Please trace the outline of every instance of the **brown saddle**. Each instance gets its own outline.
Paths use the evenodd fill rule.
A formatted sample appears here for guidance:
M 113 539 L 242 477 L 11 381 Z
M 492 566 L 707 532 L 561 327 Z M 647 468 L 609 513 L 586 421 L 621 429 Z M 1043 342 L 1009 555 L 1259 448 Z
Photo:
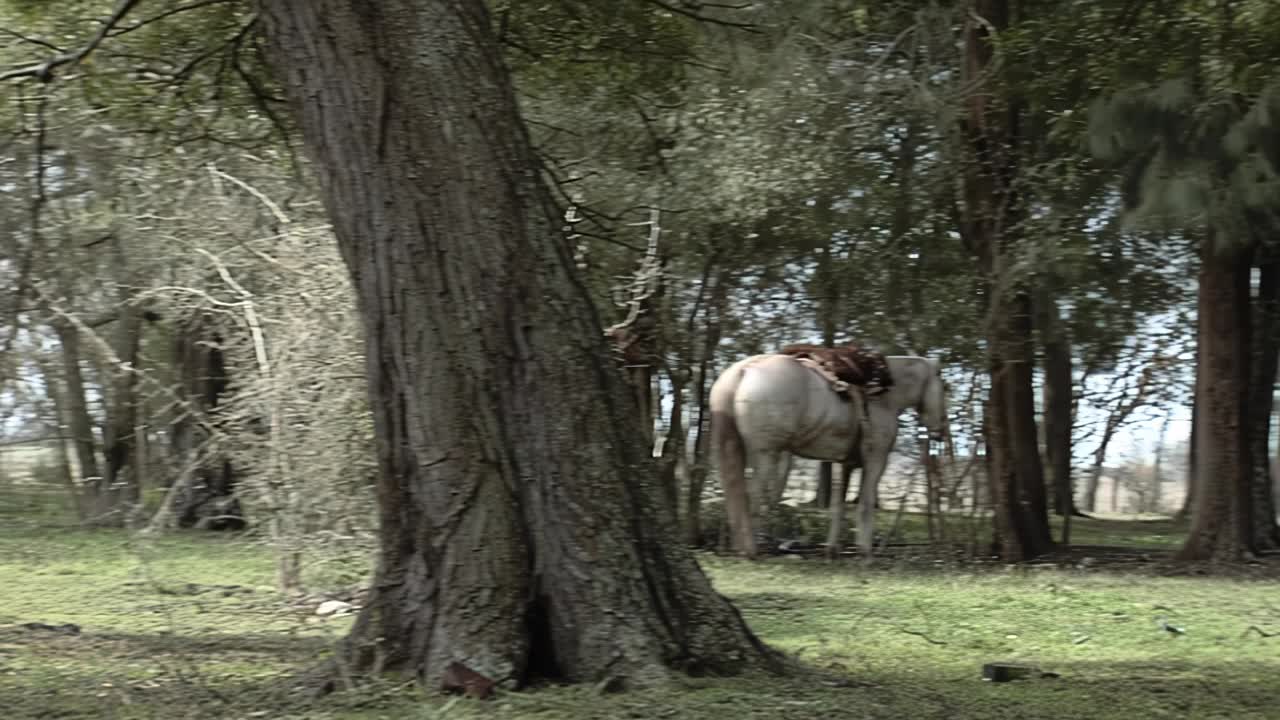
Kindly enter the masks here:
M 868 395 L 877 395 L 887 391 L 894 384 L 883 354 L 853 344 L 832 348 L 809 344 L 791 344 L 782 348 L 779 353 L 812 362 L 820 372 L 834 380 L 833 385 L 838 394 L 847 398 L 848 385 L 860 385 Z

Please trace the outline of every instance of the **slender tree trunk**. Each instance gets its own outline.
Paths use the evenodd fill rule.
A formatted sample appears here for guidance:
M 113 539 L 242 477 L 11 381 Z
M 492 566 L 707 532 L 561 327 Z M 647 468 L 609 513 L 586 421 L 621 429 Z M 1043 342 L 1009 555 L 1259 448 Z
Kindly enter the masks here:
M 1162 513 L 1165 457 L 1167 453 L 1167 435 L 1172 417 L 1170 414 L 1166 414 L 1162 422 L 1154 457 L 1152 487 L 1150 505 L 1147 511 L 1154 513 Z
M 138 416 L 137 373 L 142 327 L 142 315 L 133 305 L 127 264 L 117 238 L 116 253 L 119 310 L 114 325 L 114 361 L 108 361 L 111 390 L 108 394 L 108 409 L 103 442 L 106 461 L 106 473 L 103 484 L 99 485 L 95 497 L 95 521 L 114 524 L 126 522 L 124 513 L 138 504 L 141 498 L 138 469 L 134 465 L 135 430 Z
M 1038 322 L 1044 357 L 1043 404 L 1045 446 L 1051 486 L 1054 490 L 1054 512 L 1061 516 L 1077 513 L 1074 502 L 1074 487 L 1072 475 L 1073 389 L 1071 344 L 1063 327 L 1053 290 L 1043 282 L 1035 297 Z
M 1153 388 L 1154 368 L 1149 366 L 1142 370 L 1134 394 L 1130 396 L 1126 378 L 1125 385 L 1121 391 L 1115 405 L 1108 414 L 1099 444 L 1094 453 L 1094 464 L 1086 486 L 1085 507 L 1088 512 L 1097 511 L 1097 496 L 1101 477 L 1105 469 L 1105 462 L 1110 443 L 1131 415 L 1148 401 Z M 1111 511 L 1116 511 L 1119 480 L 1113 477 L 1111 500 Z
M 682 517 L 686 544 L 692 547 L 702 546 L 701 504 L 709 468 L 710 418 L 707 412 L 707 397 L 713 376 L 715 351 L 721 340 L 721 321 L 728 295 L 728 278 L 726 272 L 720 272 L 715 280 L 710 292 L 702 345 L 695 384 L 697 416 L 694 445 L 693 460 L 689 464 L 685 512 Z
M 707 425 L 706 402 L 709 362 L 704 359 L 700 365 L 696 387 L 697 419 L 694 429 L 694 447 L 692 461 L 686 465 L 687 469 L 685 507 L 681 517 L 686 545 L 692 547 L 699 547 L 703 544 L 701 518 L 701 504 L 708 472 L 707 457 L 709 434 Z
M 1095 452 L 1094 462 L 1087 480 L 1084 501 L 1084 507 L 1087 512 L 1098 512 L 1097 496 L 1101 478 L 1105 470 L 1106 445 L 1111 439 L 1104 434 L 1103 441 Z
M 1176 557 L 1183 561 L 1236 560 L 1254 554 L 1253 518 L 1250 503 L 1252 492 L 1248 406 L 1251 322 L 1250 309 L 1250 281 L 1251 263 L 1248 254 L 1215 249 L 1212 235 L 1203 246 L 1199 276 L 1197 402 L 1199 411 L 1196 454 L 1197 496 L 1189 536 Z
M 1193 384 L 1192 409 L 1191 426 L 1186 467 L 1186 488 L 1182 504 L 1180 508 L 1173 518 L 1176 523 L 1186 522 L 1191 516 L 1196 499 L 1197 481 L 1197 450 L 1200 424 L 1199 415 L 1200 381 L 1197 376 Z M 1196 356 L 1196 367 L 1199 368 L 1199 352 L 1197 348 Z
M 917 221 L 914 205 L 914 185 L 918 138 L 920 134 L 919 124 L 913 120 L 908 120 L 901 134 L 897 153 L 894 160 L 893 177 L 895 185 L 889 241 L 893 260 L 887 266 L 888 277 L 885 307 L 895 330 L 895 345 L 910 346 L 912 333 L 911 321 L 920 315 L 915 306 L 920 300 L 919 284 L 914 282 L 920 263 L 919 241 L 910 235 Z
M 818 275 L 820 283 L 820 321 L 822 333 L 822 342 L 824 347 L 834 347 L 837 328 L 836 314 L 839 308 L 840 285 L 831 246 L 824 247 L 819 259 Z M 831 500 L 833 464 L 824 460 L 819 465 L 814 501 L 814 506 L 820 509 L 829 509 Z
M 1270 550 L 1280 548 L 1280 529 L 1276 522 L 1276 508 L 1270 464 L 1270 444 L 1273 397 L 1280 353 L 1277 335 L 1280 331 L 1280 259 L 1265 250 L 1259 250 L 1261 260 L 1258 264 L 1260 271 L 1258 292 L 1255 300 L 1249 399 L 1249 431 L 1251 447 L 1251 496 L 1254 542 L 1258 550 Z
M 46 394 L 53 408 L 57 421 L 55 429 L 57 436 L 57 458 L 59 474 L 68 493 L 69 500 L 78 520 L 83 521 L 85 517 L 83 494 L 71 461 L 76 444 L 72 443 L 70 453 L 68 449 L 68 436 L 70 425 L 70 414 L 67 401 L 65 385 L 55 372 L 52 364 L 47 358 L 42 356 L 37 361 L 44 383 Z
M 81 347 L 79 331 L 74 327 L 61 322 L 54 325 L 61 349 L 67 420 L 80 472 L 78 485 L 82 494 L 99 483 L 100 473 L 97 451 L 98 444 L 93 429 L 93 420 L 89 411 L 85 384 L 81 367 Z
M 920 456 L 925 467 L 926 479 L 926 505 L 929 537 L 931 544 L 945 544 L 947 540 L 946 518 L 942 510 L 943 481 L 939 459 L 931 450 L 931 443 L 928 438 L 922 438 L 918 445 Z
M 300 123 L 365 320 L 370 391 L 379 451 L 380 553 L 374 588 L 339 655 L 356 675 L 382 669 L 406 671 L 435 686 L 455 661 L 494 680 L 519 685 L 539 676 L 583 682 L 618 676 L 632 682 L 664 681 L 671 670 L 730 672 L 773 664 L 776 656 L 754 637 L 731 604 L 717 594 L 677 535 L 675 516 L 657 481 L 657 467 L 611 358 L 589 292 L 577 276 L 562 217 L 541 177 L 483 0 L 388 0 L 374 4 L 352 0 L 259 0 L 271 62 Z
M 673 513 L 679 510 L 679 484 L 677 472 L 680 458 L 684 455 L 687 437 L 683 419 L 684 409 L 685 378 L 682 370 L 677 370 L 671 378 L 673 399 L 667 434 L 662 444 L 659 459 L 659 483 L 663 489 Z

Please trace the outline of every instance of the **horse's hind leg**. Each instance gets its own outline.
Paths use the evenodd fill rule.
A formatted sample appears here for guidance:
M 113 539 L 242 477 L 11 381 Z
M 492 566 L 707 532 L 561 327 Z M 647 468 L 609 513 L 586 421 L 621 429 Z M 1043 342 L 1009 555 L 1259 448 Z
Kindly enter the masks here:
M 865 459 L 861 480 L 860 503 L 858 507 L 859 520 L 857 540 L 860 554 L 864 560 L 870 560 L 874 541 L 874 525 L 878 492 L 878 485 L 887 464 L 888 454 L 888 447 L 878 447 L 863 454 Z
M 826 553 L 828 557 L 834 559 L 838 557 L 842 551 L 845 526 L 846 502 L 847 490 L 852 473 L 856 466 L 852 463 L 847 462 L 841 464 L 841 473 L 833 489 L 830 506 L 830 526 L 827 541 Z
M 757 451 L 754 455 L 752 485 L 755 491 L 753 495 L 754 505 L 752 509 L 757 530 L 757 542 L 769 543 L 776 528 L 778 515 L 777 510 L 785 491 L 786 481 L 790 466 L 790 453 L 779 450 Z
M 779 451 L 774 470 L 774 478 L 770 488 L 768 497 L 771 509 L 775 509 L 782 503 L 786 493 L 792 461 L 791 453 Z

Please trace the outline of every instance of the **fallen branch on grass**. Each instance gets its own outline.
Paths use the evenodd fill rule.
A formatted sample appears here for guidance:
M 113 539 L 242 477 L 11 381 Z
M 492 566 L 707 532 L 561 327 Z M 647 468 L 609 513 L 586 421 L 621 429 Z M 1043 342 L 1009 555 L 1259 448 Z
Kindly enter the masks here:
M 907 628 L 899 627 L 899 630 L 903 633 L 920 637 L 924 639 L 928 642 L 935 645 L 947 645 L 947 642 L 938 640 L 932 638 L 925 633 Z

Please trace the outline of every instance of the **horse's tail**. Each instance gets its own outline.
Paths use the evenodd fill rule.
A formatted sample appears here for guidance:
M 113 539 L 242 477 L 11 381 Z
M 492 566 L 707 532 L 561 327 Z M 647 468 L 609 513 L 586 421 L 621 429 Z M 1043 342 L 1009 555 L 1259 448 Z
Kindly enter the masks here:
M 755 557 L 755 544 L 745 479 L 746 447 L 734 416 L 733 398 L 742 373 L 736 368 L 732 368 L 713 385 L 710 399 L 711 419 L 711 440 L 717 456 L 718 474 L 725 500 L 725 508 L 730 531 L 730 539 L 734 550 L 749 557 Z

